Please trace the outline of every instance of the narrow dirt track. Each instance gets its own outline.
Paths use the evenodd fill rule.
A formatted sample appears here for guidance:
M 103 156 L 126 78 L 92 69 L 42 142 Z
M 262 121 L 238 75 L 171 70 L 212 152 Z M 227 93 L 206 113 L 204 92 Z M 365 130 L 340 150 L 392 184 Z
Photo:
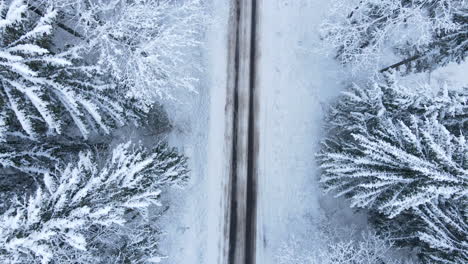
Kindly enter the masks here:
M 228 170 L 229 181 L 226 187 L 225 207 L 225 226 L 224 230 L 225 238 L 223 249 L 222 263 L 233 264 L 255 264 L 255 259 L 257 176 L 257 162 L 259 141 L 256 120 L 259 107 L 258 92 L 256 85 L 256 73 L 257 49 L 256 45 L 257 25 L 257 0 L 232 0 L 229 27 L 228 59 L 227 76 L 227 102 L 225 110 L 226 118 L 226 132 L 225 137 L 229 163 Z

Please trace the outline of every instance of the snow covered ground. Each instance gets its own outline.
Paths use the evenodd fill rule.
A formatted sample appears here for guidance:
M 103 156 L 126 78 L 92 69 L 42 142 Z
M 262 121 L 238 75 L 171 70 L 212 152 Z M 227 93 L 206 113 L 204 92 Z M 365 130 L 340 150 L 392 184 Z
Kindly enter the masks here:
M 227 161 L 223 160 L 224 132 L 224 111 L 226 96 L 227 35 L 229 10 L 229 1 L 225 0 L 221 1 L 214 0 L 207 3 L 207 11 L 211 17 L 210 25 L 206 35 L 206 46 L 203 52 L 203 64 L 205 69 L 198 87 L 198 94 L 184 95 L 184 104 L 179 106 L 174 109 L 177 114 L 171 117 L 175 120 L 176 129 L 171 136 L 172 145 L 184 147 L 184 151 L 189 158 L 191 173 L 190 181 L 183 190 L 174 190 L 169 198 L 171 207 L 164 216 L 161 222 L 164 232 L 163 238 L 161 242 L 161 253 L 168 256 L 162 263 L 181 264 L 193 264 L 218 263 L 223 233 L 221 229 L 221 224 L 223 220 L 223 207 L 221 203 L 225 176 L 222 178 L 222 170 Z
M 292 239 L 297 240 L 296 246 L 309 250 L 313 248 L 313 243 L 320 243 L 314 239 L 315 225 L 322 213 L 319 202 L 320 193 L 317 182 L 317 170 L 314 159 L 321 133 L 321 126 L 323 110 L 321 104 L 326 102 L 340 91 L 340 76 L 339 67 L 329 58 L 314 52 L 319 45 L 318 28 L 327 9 L 328 1 L 318 0 L 277 0 L 273 1 L 262 1 L 260 10 L 260 44 L 259 79 L 261 99 L 260 128 L 259 180 L 257 254 L 257 263 L 262 264 L 276 263 L 275 259 L 281 247 Z

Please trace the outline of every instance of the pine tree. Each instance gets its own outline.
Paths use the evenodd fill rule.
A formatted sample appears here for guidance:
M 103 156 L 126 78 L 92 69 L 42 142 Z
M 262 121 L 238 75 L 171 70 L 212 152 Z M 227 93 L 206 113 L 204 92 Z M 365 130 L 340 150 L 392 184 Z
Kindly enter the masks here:
M 60 8 L 63 15 L 63 23 L 71 26 L 85 39 L 80 44 L 81 51 L 97 59 L 93 62 L 112 74 L 119 82 L 124 84 L 128 87 L 126 97 L 135 99 L 147 106 L 151 106 L 155 100 L 179 100 L 176 95 L 196 92 L 196 86 L 201 67 L 198 53 L 192 51 L 201 48 L 202 34 L 208 23 L 201 0 L 174 1 L 164 0 L 113 0 L 107 1 L 85 0 L 41 0 L 41 2 L 49 3 Z
M 62 51 L 53 48 L 51 42 L 58 12 L 50 7 L 40 16 L 30 10 L 28 3 L 23 0 L 15 0 L 10 2 L 1 1 L 0 10 L 1 17 L 0 22 L 0 58 L 2 62 L 0 66 L 2 80 L 0 84 L 0 111 L 4 116 L 5 121 L 1 125 L 3 130 L 13 133 L 23 133 L 33 139 L 49 134 L 62 134 L 69 123 L 78 128 L 82 136 L 87 139 L 95 131 L 109 133 L 111 128 L 117 125 L 124 125 L 128 116 L 132 113 L 133 108 L 126 107 L 127 101 L 118 94 L 118 89 L 102 74 L 100 69 L 94 66 L 87 66 L 83 64 L 74 49 Z
M 160 194 L 165 187 L 185 180 L 187 173 L 185 158 L 163 144 L 151 151 L 128 143 L 115 146 L 111 156 L 100 166 L 96 154 L 89 152 L 82 152 L 76 162 L 71 163 L 54 173 L 44 173 L 44 185 L 28 197 L 15 199 L 9 209 L 0 216 L 0 259 L 2 263 L 107 263 L 108 259 L 120 260 L 124 263 L 141 263 L 151 258 L 157 258 L 157 238 L 144 220 L 148 215 L 148 208 L 152 205 L 160 205 Z M 103 248 L 115 255 L 103 254 Z M 119 237 L 124 243 L 109 239 Z M 133 220 L 138 217 L 142 218 L 138 221 Z M 124 228 L 127 232 L 119 233 Z
M 373 223 L 383 233 L 390 233 L 399 245 L 421 248 L 421 258 L 428 263 L 433 263 L 428 259 L 444 259 L 445 263 L 456 263 L 465 258 L 467 231 L 466 206 L 466 191 L 468 187 L 468 151 L 466 118 L 468 98 L 466 89 L 449 91 L 445 88 L 435 97 L 429 93 L 422 94 L 416 89 L 408 89 L 394 83 L 375 84 L 367 89 L 354 86 L 345 93 L 332 108 L 328 117 L 329 136 L 324 142 L 321 152 L 318 157 L 322 170 L 321 181 L 326 191 L 332 191 L 338 196 L 348 197 L 353 207 L 368 209 Z
M 438 121 L 445 126 L 453 133 L 457 135 L 462 131 L 468 129 L 468 88 L 454 89 L 450 89 L 446 86 L 438 87 L 433 87 L 427 83 L 416 86 L 407 87 L 406 85 L 399 83 L 396 76 L 391 76 L 383 82 L 372 82 L 365 87 L 354 85 L 350 86 L 330 109 L 326 120 L 330 134 L 352 140 L 351 133 L 364 133 L 375 128 L 378 123 L 379 118 L 385 115 L 393 119 L 409 121 L 412 115 L 422 118 L 428 118 L 432 116 L 436 116 Z
M 430 203 L 424 206 L 420 206 L 416 211 L 416 215 L 422 220 L 424 228 L 417 233 L 418 238 L 425 243 L 424 249 L 420 254 L 423 260 L 427 263 L 447 263 L 454 264 L 463 263 L 468 260 L 468 222 L 466 209 L 468 205 L 466 201 L 466 196 L 459 199 L 447 201 L 436 201 L 436 203 Z
M 466 139 L 463 135 L 458 137 L 453 135 L 435 119 L 421 121 L 414 118 L 413 122 L 406 124 L 401 121 L 397 123 L 391 120 L 385 119 L 381 121 L 381 128 L 374 131 L 370 134 L 352 134 L 355 141 L 354 146 L 345 146 L 341 152 L 330 151 L 326 148 L 320 158 L 323 171 L 322 180 L 326 191 L 336 191 L 338 196 L 346 196 L 350 198 L 352 207 L 370 208 L 386 214 L 390 218 L 395 217 L 403 211 L 416 208 L 420 205 L 424 205 L 440 198 L 453 199 L 464 196 L 468 185 L 468 147 Z
M 330 13 L 329 17 L 321 27 L 321 31 L 326 44 L 336 49 L 336 57 L 342 64 L 352 64 L 355 71 L 367 66 L 380 66 L 384 57 L 388 57 L 385 51 L 391 50 L 400 56 L 404 56 L 402 61 L 388 68 L 397 68 L 405 65 L 407 71 L 422 71 L 445 65 L 451 62 L 460 62 L 465 60 L 468 44 L 466 40 L 468 36 L 468 28 L 467 23 L 468 7 L 465 0 L 350 0 L 335 0 Z
M 144 36 L 148 40 L 162 29 L 155 33 L 150 15 L 155 10 L 140 7 L 147 1 L 130 1 L 123 16 L 131 15 L 126 33 L 134 35 L 121 37 L 115 30 L 103 35 L 104 28 L 118 26 L 102 18 L 109 18 L 98 13 L 106 9 L 88 9 L 97 15 L 86 31 L 78 32 L 81 28 L 69 28 L 63 21 L 72 5 L 61 6 L 65 1 L 52 1 L 0 0 L 0 212 L 0 263 L 143 263 L 160 262 L 158 247 L 160 228 L 156 224 L 155 205 L 160 206 L 160 193 L 169 186 L 183 182 L 188 174 L 185 158 L 163 143 L 150 150 L 127 143 L 112 148 L 110 134 L 114 128 L 119 126 L 144 125 L 147 132 L 160 134 L 161 125 L 167 129 L 167 121 L 155 101 L 133 88 L 134 82 L 128 82 L 111 70 L 115 59 L 128 62 L 115 48 L 146 57 L 137 46 L 127 42 L 131 37 Z M 183 23 L 172 26 L 167 20 L 173 13 L 163 15 L 167 26 L 166 36 L 152 46 L 172 48 L 171 37 L 183 39 L 194 32 L 184 28 L 185 35 L 177 35 Z M 147 34 L 137 34 L 131 20 L 138 18 L 138 11 L 146 15 L 141 19 L 151 32 Z M 107 159 L 101 159 L 101 154 L 113 149 L 112 155 Z M 168 76 L 164 66 L 161 71 L 161 83 Z M 112 37 L 111 43 L 100 43 L 101 38 Z M 190 9 L 181 7 L 178 11 L 188 15 Z M 161 8 L 169 8 L 173 4 L 161 2 Z M 181 57 L 167 56 L 180 64 Z M 105 50 L 104 45 L 113 45 L 113 51 Z M 64 41 L 63 33 L 75 39 Z M 137 78 L 148 79 L 145 72 Z M 178 68 L 170 63 L 166 66 L 172 69 Z M 109 56 L 122 56 L 118 58 L 105 57 L 104 53 Z M 189 80 L 175 79 L 181 83 Z M 152 4 L 159 7 L 159 0 Z M 86 140 L 77 140 L 80 135 Z M 133 92 L 139 96 L 129 96 Z M 121 1 L 108 1 L 112 4 Z M 151 70 L 157 71 L 159 65 Z

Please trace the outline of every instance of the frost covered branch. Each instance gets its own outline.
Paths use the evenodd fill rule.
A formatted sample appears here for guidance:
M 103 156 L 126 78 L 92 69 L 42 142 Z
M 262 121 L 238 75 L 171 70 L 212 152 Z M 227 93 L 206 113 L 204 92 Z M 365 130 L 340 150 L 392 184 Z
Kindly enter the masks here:
M 283 245 L 276 257 L 279 264 L 404 264 L 400 260 L 389 257 L 389 254 L 392 249 L 393 243 L 386 237 L 379 237 L 376 233 L 371 231 L 363 232 L 357 236 L 351 228 L 340 228 L 328 226 L 316 232 L 320 234 L 314 234 L 315 237 L 319 237 L 319 241 L 317 241 L 308 248 L 304 249 L 299 248 L 298 244 L 293 240 Z M 408 261 L 404 263 L 410 264 Z
M 83 52 L 97 58 L 96 64 L 112 74 L 120 83 L 124 83 L 129 89 L 126 96 L 137 99 L 146 105 L 152 105 L 155 100 L 177 100 L 176 95 L 181 92 L 196 92 L 196 86 L 201 69 L 200 59 L 198 51 L 201 47 L 204 31 L 209 22 L 203 6 L 200 0 L 177 1 L 163 0 L 143 0 L 131 1 L 113 0 L 107 1 L 60 0 L 52 1 L 53 5 L 61 8 L 69 23 L 75 25 L 75 30 L 79 31 L 87 40 L 76 47 Z
M 9 121 L 1 124 L 8 127 L 3 129 L 15 132 L 23 132 L 31 138 L 36 139 L 46 134 L 61 134 L 70 123 L 77 127 L 84 138 L 88 138 L 91 133 L 99 131 L 109 134 L 112 127 L 126 124 L 127 117 L 132 116 L 133 109 L 124 110 L 124 106 L 129 103 L 117 95 L 117 88 L 110 82 L 106 81 L 101 70 L 97 67 L 83 65 L 75 52 L 53 50 L 50 42 L 53 36 L 53 32 L 58 13 L 55 9 L 49 6 L 41 17 L 29 11 L 27 2 L 23 0 L 14 0 L 8 4 L 2 0 L 0 11 L 4 16 L 0 19 L 0 36 L 1 40 L 0 55 L 0 74 L 2 78 L 0 84 L 1 110 Z
M 101 168 L 96 156 L 90 152 L 82 152 L 76 162 L 67 165 L 56 173 L 44 175 L 44 186 L 25 199 L 18 198 L 8 210 L 1 215 L 0 228 L 0 260 L 4 263 L 48 263 L 76 255 L 81 259 L 90 258 L 99 259 L 99 255 L 90 257 L 93 247 L 99 246 L 99 241 L 91 238 L 97 231 L 110 233 L 121 228 L 128 228 L 129 216 L 137 214 L 143 217 L 148 215 L 147 209 L 152 205 L 160 205 L 160 196 L 162 189 L 169 185 L 183 181 L 187 175 L 185 159 L 163 144 L 150 152 L 145 152 L 143 148 L 133 146 L 128 143 L 119 145 L 114 150 L 110 157 Z M 131 254 L 136 254 L 142 240 L 152 240 L 153 233 L 146 233 L 146 237 L 132 237 L 136 240 L 129 241 L 129 247 L 133 243 L 136 248 L 128 249 Z M 137 234 L 144 235 L 146 231 L 142 229 Z M 144 256 L 148 258 L 157 256 Z M 100 236 L 101 240 L 106 236 Z
M 468 15 L 466 1 L 460 0 L 361 0 L 334 0 L 328 19 L 321 26 L 322 36 L 327 46 L 331 46 L 336 52 L 336 57 L 341 63 L 353 65 L 352 71 L 358 71 L 364 68 L 383 67 L 382 63 L 392 64 L 387 59 L 392 53 L 399 56 L 403 56 L 407 70 L 413 70 L 420 71 L 433 68 L 437 65 L 445 65 L 451 61 L 462 62 L 466 57 L 468 29 L 467 23 Z M 418 59 L 405 61 L 410 57 Z

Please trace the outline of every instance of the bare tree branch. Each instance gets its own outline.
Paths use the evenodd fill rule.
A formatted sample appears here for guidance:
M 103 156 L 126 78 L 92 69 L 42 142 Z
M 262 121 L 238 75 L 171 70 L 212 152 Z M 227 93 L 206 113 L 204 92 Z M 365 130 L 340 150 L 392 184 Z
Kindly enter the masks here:
M 58 26 L 65 31 L 70 34 L 78 38 L 85 40 L 85 37 L 78 32 L 74 30 L 66 25 L 62 23 L 58 22 L 57 25 Z M 34 6 L 29 4 L 28 6 L 30 10 L 37 14 L 37 15 L 42 16 L 44 15 L 42 11 L 38 8 Z

